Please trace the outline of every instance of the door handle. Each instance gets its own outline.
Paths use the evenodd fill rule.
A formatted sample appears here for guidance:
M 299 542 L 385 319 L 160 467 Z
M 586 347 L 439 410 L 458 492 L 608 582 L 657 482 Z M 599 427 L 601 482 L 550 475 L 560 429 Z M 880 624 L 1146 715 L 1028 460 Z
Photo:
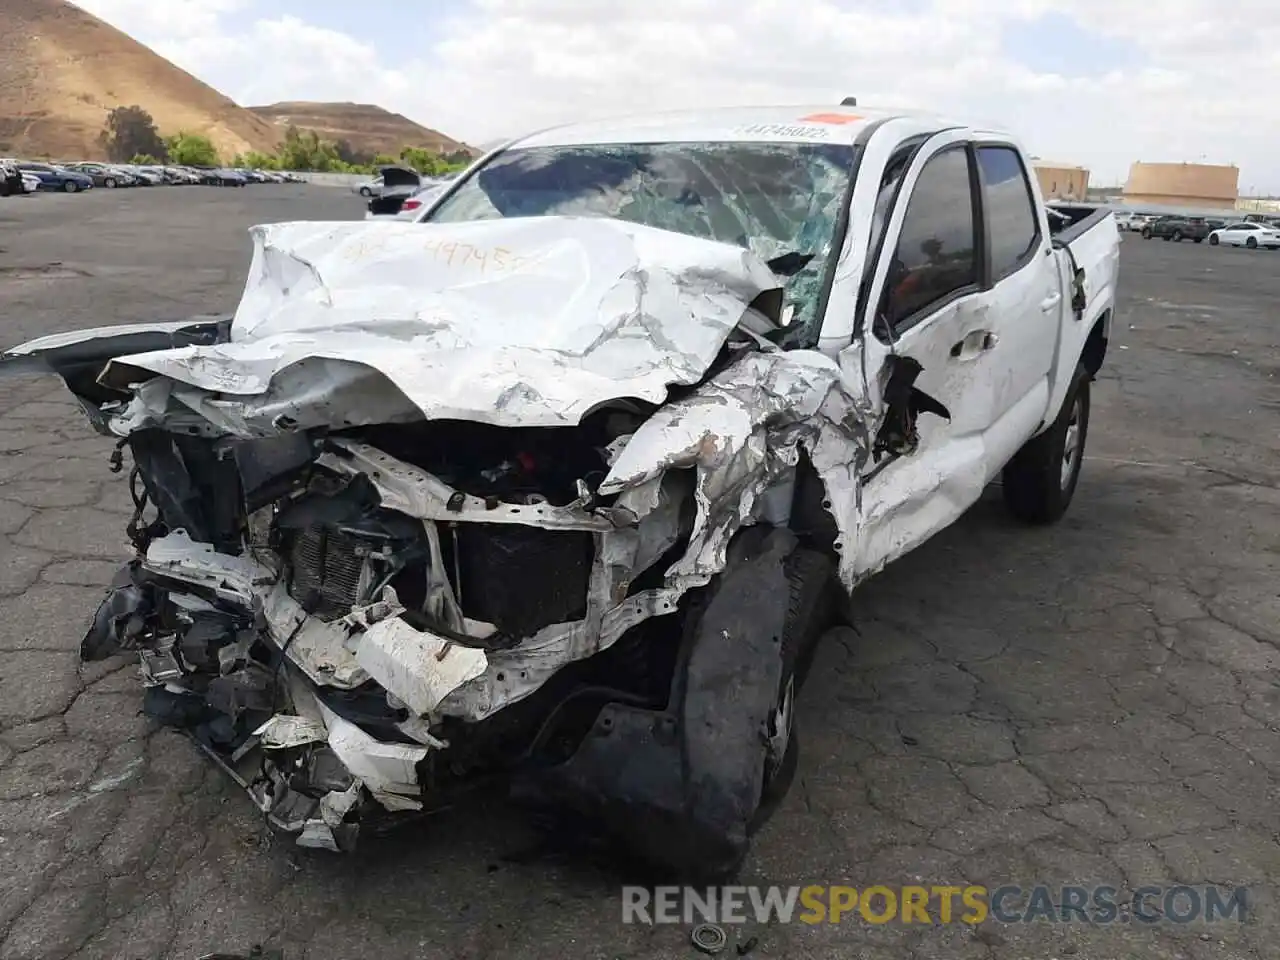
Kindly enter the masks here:
M 1055 292 L 1041 301 L 1040 306 L 1041 311 L 1047 313 L 1056 308 L 1062 300 L 1062 294 L 1059 292 Z
M 998 342 L 998 336 L 989 330 L 977 330 L 971 332 L 951 347 L 950 356 L 955 359 L 965 360 L 974 358 L 984 352 L 993 349 Z

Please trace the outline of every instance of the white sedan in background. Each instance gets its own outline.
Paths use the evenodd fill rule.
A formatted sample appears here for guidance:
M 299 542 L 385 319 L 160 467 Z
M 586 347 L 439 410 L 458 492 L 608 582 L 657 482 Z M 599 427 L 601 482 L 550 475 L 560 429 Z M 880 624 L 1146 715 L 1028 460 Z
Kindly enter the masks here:
M 1272 250 L 1280 249 L 1280 229 L 1269 224 L 1246 222 L 1238 222 L 1213 231 L 1209 234 L 1208 241 L 1211 245 L 1220 245 L 1242 246 L 1253 249 L 1260 247 Z

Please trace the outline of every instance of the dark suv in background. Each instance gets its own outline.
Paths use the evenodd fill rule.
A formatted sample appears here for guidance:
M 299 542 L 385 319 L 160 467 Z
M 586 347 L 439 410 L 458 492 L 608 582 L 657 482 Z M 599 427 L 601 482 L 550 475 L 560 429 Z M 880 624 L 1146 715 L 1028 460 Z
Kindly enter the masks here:
M 1197 243 L 1203 242 L 1212 230 L 1211 226 L 1204 218 L 1188 217 L 1166 216 L 1144 226 L 1142 233 L 1144 239 L 1158 238 L 1180 242 L 1184 239 L 1190 239 Z

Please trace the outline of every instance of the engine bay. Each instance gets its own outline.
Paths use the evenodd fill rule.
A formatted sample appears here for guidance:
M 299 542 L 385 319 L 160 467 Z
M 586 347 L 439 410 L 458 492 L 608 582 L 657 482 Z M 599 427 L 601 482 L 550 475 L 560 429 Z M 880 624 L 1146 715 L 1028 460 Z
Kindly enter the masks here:
M 135 461 L 129 480 L 136 509 L 128 529 L 140 556 L 120 576 L 84 641 L 82 656 L 95 660 L 125 647 L 138 650 L 146 686 L 144 709 L 151 717 L 186 731 L 240 781 L 275 824 L 310 844 L 343 848 L 353 843 L 361 805 L 378 807 L 375 818 L 433 809 L 517 766 L 564 755 L 584 734 L 605 701 L 664 705 L 674 660 L 675 638 L 638 614 L 605 627 L 608 611 L 663 582 L 662 572 L 687 540 L 693 520 L 691 475 L 677 470 L 661 484 L 669 507 L 648 517 L 643 549 L 634 528 L 619 530 L 618 496 L 596 494 L 614 459 L 648 412 L 643 404 L 624 403 L 588 415 L 580 428 L 510 428 L 444 421 L 265 440 L 214 439 L 140 430 L 122 443 Z M 397 489 L 428 484 L 435 508 L 406 513 Z M 478 681 L 489 687 L 451 709 L 447 695 Z M 564 523 L 545 526 L 525 510 L 562 512 Z

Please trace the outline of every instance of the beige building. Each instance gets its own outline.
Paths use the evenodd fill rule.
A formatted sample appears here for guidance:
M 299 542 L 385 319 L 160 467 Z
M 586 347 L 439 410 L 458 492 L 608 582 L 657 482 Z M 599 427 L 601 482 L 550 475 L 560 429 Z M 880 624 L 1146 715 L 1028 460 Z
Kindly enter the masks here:
M 1088 191 L 1090 174 L 1088 169 L 1079 166 L 1049 162 L 1036 158 L 1031 158 L 1039 184 L 1041 192 L 1045 200 L 1085 200 Z
M 1132 165 L 1123 195 L 1124 203 L 1131 205 L 1143 204 L 1221 209 L 1234 209 L 1237 203 L 1239 170 L 1236 166 L 1183 163 L 1151 163 L 1137 162 Z

